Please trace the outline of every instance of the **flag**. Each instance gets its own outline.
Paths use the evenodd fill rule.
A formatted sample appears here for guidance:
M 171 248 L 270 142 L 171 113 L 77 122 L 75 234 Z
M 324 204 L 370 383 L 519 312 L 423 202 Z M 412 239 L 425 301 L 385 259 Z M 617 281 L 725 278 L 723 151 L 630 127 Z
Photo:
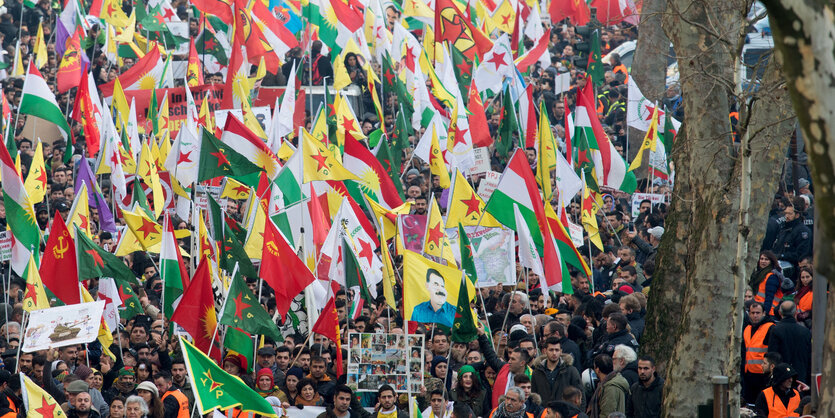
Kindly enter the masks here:
M 201 415 L 209 413 L 216 409 L 225 410 L 238 407 L 242 412 L 251 412 L 267 417 L 277 417 L 270 404 L 256 392 L 244 383 L 239 377 L 228 374 L 198 347 L 190 343 L 184 338 L 180 338 L 183 355 L 190 378 L 195 398 Z
M 200 182 L 222 176 L 242 176 L 260 171 L 259 167 L 255 165 L 246 158 L 227 145 L 218 140 L 208 129 L 203 129 L 202 142 L 199 154 L 199 164 L 197 180 Z
M 114 0 L 103 0 L 101 9 L 100 18 L 101 18 L 110 25 L 120 29 L 126 29 L 130 23 L 130 20 L 122 8 L 121 2 Z
M 194 39 L 190 39 L 189 53 L 186 70 L 187 87 L 195 87 L 204 84 L 202 71 L 200 67 L 198 54 L 195 46 Z
M 338 95 L 334 100 L 339 102 L 335 104 L 337 127 L 336 134 L 337 144 L 341 149 L 344 148 L 344 144 L 347 137 L 350 137 L 358 141 L 366 138 L 362 131 L 358 122 L 353 112 L 347 99 Z
M 517 150 L 513 155 L 500 179 L 497 187 L 487 204 L 485 210 L 493 215 L 499 222 L 518 232 L 518 227 L 512 205 L 517 205 L 523 217 L 543 260 L 546 282 L 549 287 L 557 285 L 561 282 L 559 259 L 544 211 L 544 205 L 538 190 L 530 167 L 527 162 L 524 150 Z
M 175 322 L 185 329 L 192 337 L 196 346 L 205 353 L 213 352 L 212 360 L 220 361 L 220 349 L 217 339 L 217 316 L 215 310 L 215 303 L 212 288 L 211 261 L 203 258 L 200 263 L 171 318 L 171 322 Z M 195 384 L 195 396 L 198 395 L 197 380 L 192 380 Z
M 92 170 L 89 165 L 87 159 L 81 159 L 76 164 L 77 168 L 77 172 L 74 190 L 81 190 L 82 185 L 86 186 L 88 197 L 88 203 L 91 208 L 95 208 L 98 212 L 98 223 L 101 230 L 112 232 L 116 232 L 117 230 L 114 218 L 108 204 L 102 195 Z
M 243 0 L 236 0 L 234 6 L 235 12 L 234 33 L 235 43 L 240 42 L 246 49 L 246 55 L 250 63 L 254 65 L 259 65 L 262 60 L 271 72 L 276 72 L 279 68 L 280 64 L 279 57 L 276 51 L 266 37 L 261 28 L 263 24 L 260 25 L 253 20 L 254 15 L 253 10 L 247 7 L 249 1 Z M 278 21 L 274 18 L 270 19 L 271 12 L 264 6 L 258 14 L 262 19 L 267 20 L 266 24 L 273 24 Z M 286 53 L 280 55 L 282 59 L 290 48 L 280 44 L 281 49 Z
M 363 192 L 376 202 L 380 203 L 388 209 L 400 206 L 403 202 L 391 178 L 380 163 L 365 146 L 352 137 L 346 137 L 343 159 L 343 166 L 358 177 L 358 183 Z
M 665 126 L 667 122 L 667 112 L 656 108 L 655 104 L 645 97 L 643 95 L 633 77 L 627 80 L 628 89 L 627 110 L 626 120 L 628 125 L 642 131 L 646 132 L 649 128 L 652 119 L 652 115 L 657 109 L 659 120 L 659 126 L 664 121 Z M 671 117 L 670 121 L 673 127 L 676 131 L 680 128 L 681 122 Z
M 149 216 L 142 208 L 137 208 L 133 211 L 123 210 L 123 216 L 126 224 L 130 230 L 136 237 L 142 248 L 146 250 L 162 242 L 162 227 Z
M 47 178 L 44 159 L 42 142 L 38 141 L 32 158 L 32 162 L 29 168 L 29 172 L 24 183 L 25 190 L 29 196 L 32 203 L 36 204 L 44 200 L 46 193 Z
M 244 248 L 242 242 L 246 237 L 246 233 L 240 225 L 234 223 L 235 231 L 231 228 L 230 219 L 227 214 L 226 221 L 223 226 L 224 232 L 222 242 L 219 242 L 220 246 L 220 256 L 218 261 L 219 267 L 229 273 L 233 271 L 237 263 L 242 274 L 248 277 L 256 277 L 258 274 Z M 239 238 L 236 232 L 240 233 L 243 238 Z
M 253 340 L 253 336 L 242 329 L 231 326 L 226 329 L 223 341 L 223 347 L 227 349 L 226 356 L 235 356 L 242 360 L 242 365 L 241 369 L 247 373 L 253 373 L 255 352 L 255 344 Z
M 185 266 L 179 250 L 179 246 L 174 234 L 173 224 L 167 212 L 163 220 L 165 228 L 162 235 L 162 241 L 159 264 L 160 271 L 159 273 L 164 285 L 163 296 L 163 312 L 166 318 L 170 318 L 177 306 L 184 290 L 188 287 L 189 280 Z
M 644 153 L 648 148 L 651 152 L 655 152 L 657 147 L 658 125 L 658 107 L 656 105 L 651 117 L 652 119 L 641 145 L 632 162 L 629 167 L 629 171 L 632 171 L 638 168 L 642 163 Z
M 24 373 L 20 373 L 22 396 L 24 403 L 27 418 L 66 418 L 66 415 L 60 405 L 47 391 L 43 389 Z
M 285 7 L 283 12 L 274 13 L 273 11 L 281 8 L 277 7 L 268 7 L 264 1 L 250 3 L 251 9 L 249 15 L 257 28 L 261 33 L 259 41 L 267 44 L 273 50 L 271 55 L 268 51 L 265 60 L 267 68 L 273 68 L 277 69 L 278 59 L 283 59 L 292 48 L 300 46 L 292 31 L 288 29 L 285 20 L 288 13 L 293 13 Z M 275 61 L 271 57 L 276 57 Z
M 490 39 L 479 29 L 472 24 L 467 17 L 467 14 L 462 13 L 453 0 L 437 0 L 435 6 L 435 20 L 434 24 L 435 34 L 435 38 L 434 42 L 439 43 L 446 41 L 470 60 L 474 60 L 476 56 L 481 57 L 489 51 L 492 46 Z
M 234 19 L 234 17 L 232 13 L 231 2 L 223 0 L 192 0 L 191 4 L 201 12 L 210 15 L 217 16 L 220 20 L 226 24 L 231 25 Z
M 264 141 L 256 135 L 233 115 L 230 113 L 226 120 L 223 134 L 221 136 L 221 142 L 245 158 L 254 165 L 264 170 L 270 180 L 274 179 L 277 175 L 280 167 L 278 160 L 274 153 L 269 149 Z
M 423 246 L 425 254 L 441 259 L 446 260 L 453 267 L 456 263 L 449 240 L 445 232 L 443 219 L 440 212 L 436 199 L 432 195 L 428 210 L 428 216 L 424 238 L 424 244 Z
M 478 331 L 475 318 L 477 318 L 470 304 L 470 300 L 466 278 L 462 276 L 460 281 L 457 304 L 452 329 L 451 336 L 452 342 L 468 343 L 478 338 Z M 463 227 L 459 230 L 463 232 Z
M 519 127 L 519 123 L 517 118 L 516 111 L 512 98 L 509 86 L 502 94 L 502 102 L 501 117 L 497 135 L 496 151 L 501 157 L 506 157 L 513 148 L 514 142 L 514 137 L 520 135 Z
M 356 176 L 345 168 L 322 142 L 315 138 L 302 128 L 302 134 L 301 143 L 304 172 L 304 183 L 317 180 L 358 180 Z
M 583 190 L 583 197 L 581 207 L 581 215 L 582 222 L 588 234 L 590 242 L 594 244 L 599 250 L 603 250 L 603 246 L 599 231 L 597 220 L 595 215 L 596 211 L 594 208 L 594 202 L 587 185 Z
M 259 272 L 259 276 L 276 291 L 276 309 L 282 318 L 286 315 L 290 306 L 290 302 L 310 284 L 315 279 L 311 272 L 281 235 L 273 222 L 268 220 L 265 225 L 264 244 L 261 266 Z
M 465 226 L 500 227 L 499 223 L 490 213 L 484 213 L 485 202 L 477 195 L 460 171 L 456 170 L 456 174 L 453 178 L 448 202 L 446 206 L 447 210 L 446 224 L 445 228 L 455 228 L 459 223 Z
M 47 54 L 48 54 L 43 31 L 43 25 L 40 21 L 38 28 L 36 41 L 34 49 L 36 67 L 40 69 L 46 64 L 48 59 Z
M 49 301 L 46 295 L 42 281 L 33 257 L 31 255 L 27 268 L 26 283 L 24 295 L 22 303 L 24 310 L 30 312 L 34 310 L 46 309 L 50 307 Z
M 369 207 L 373 213 L 374 218 L 380 232 L 383 236 L 382 242 L 393 238 L 396 234 L 396 229 L 397 215 L 406 215 L 410 213 L 411 207 L 411 202 L 406 202 L 401 205 L 391 209 L 387 209 L 371 199 L 367 197 L 367 202 Z
M 11 265 L 13 270 L 20 276 L 24 276 L 30 255 L 34 256 L 36 261 L 40 259 L 38 251 L 40 247 L 41 235 L 36 220 L 33 206 L 27 195 L 23 182 L 6 147 L 0 145 L 0 171 L 2 180 L 3 199 L 5 207 L 7 225 L 12 235 L 12 246 Z M 37 70 L 32 67 L 30 62 L 30 69 Z
M 123 73 L 115 80 L 99 86 L 102 97 L 111 97 L 114 93 L 115 82 L 118 80 L 123 90 L 133 90 L 142 89 L 147 90 L 160 87 L 166 72 L 165 66 L 165 62 L 161 60 L 159 48 L 153 47 L 129 69 Z
M 117 329 L 119 325 L 119 321 L 120 317 L 119 310 L 123 303 L 120 296 L 118 284 L 117 284 L 115 279 L 108 277 L 103 277 L 99 279 L 97 295 L 97 300 L 104 300 L 105 304 L 103 317 L 109 329 Z
M 515 219 L 517 227 L 518 251 L 519 264 L 524 268 L 528 268 L 541 278 L 540 283 L 544 285 L 544 275 L 543 267 L 536 248 L 526 223 L 519 210 L 518 205 L 513 204 L 514 209 Z M 542 289 L 547 292 L 547 288 Z
M 71 136 L 70 129 L 63 112 L 56 102 L 55 96 L 31 60 L 24 84 L 19 109 L 20 114 L 29 114 L 43 119 L 56 125 L 64 140 L 67 141 Z
M 45 249 L 39 272 L 45 286 L 60 300 L 66 304 L 73 304 L 80 303 L 80 296 L 78 287 L 79 283 L 76 273 L 78 270 L 76 256 L 76 248 L 69 231 L 60 214 L 56 211 L 53 223 Z
M 67 42 L 66 47 L 59 65 L 56 76 L 58 93 L 65 93 L 74 87 L 78 86 L 85 71 L 85 67 L 90 65 L 81 47 L 81 31 L 79 26 Z
M 439 187 L 449 188 L 450 184 L 449 174 L 441 149 L 439 142 L 437 129 L 440 122 L 433 121 L 430 128 L 425 131 L 419 142 L 415 147 L 413 154 L 429 164 L 431 174 L 439 177 Z
M 600 34 L 600 30 L 595 30 L 592 34 L 590 44 L 590 49 L 588 57 L 587 69 L 587 73 L 590 77 L 594 85 L 598 87 L 602 86 L 605 82 L 604 77 L 604 70 L 601 53 Z
M 232 277 L 223 310 L 220 314 L 219 323 L 237 328 L 252 334 L 265 335 L 279 342 L 282 338 L 280 332 L 270 316 L 247 285 L 241 274 L 238 270 Z
M 82 184 L 76 195 L 67 218 L 70 225 L 76 225 L 81 232 L 85 233 L 88 237 L 91 236 L 90 219 L 88 195 L 87 191 L 86 184 Z M 76 235 L 74 228 L 69 232 L 74 239 Z
M 456 267 L 443 265 L 429 260 L 417 253 L 406 250 L 403 253 L 403 290 L 405 319 L 416 322 L 441 324 L 447 327 L 452 327 L 454 322 L 457 304 L 462 276 L 462 272 Z
M 551 38 L 550 35 L 550 27 L 536 42 L 533 47 L 524 54 L 515 60 L 515 63 L 520 72 L 527 73 L 536 62 L 540 62 L 540 69 L 544 69 L 550 66 L 550 54 L 548 50 L 549 43 Z
M 470 113 L 468 116 L 470 131 L 472 136 L 473 146 L 478 147 L 489 147 L 494 142 L 487 124 L 486 114 L 482 100 L 474 84 L 469 86 L 467 106 Z
M 80 84 L 75 96 L 75 100 L 73 110 L 73 119 L 79 122 L 82 126 L 87 147 L 87 153 L 88 157 L 93 158 L 98 154 L 100 146 L 100 140 L 101 136 L 99 126 L 103 123 L 101 117 L 101 105 L 94 102 L 91 96 L 91 91 L 89 87 L 89 81 L 88 73 L 84 72 L 80 78 Z
M 339 325 L 338 315 L 335 306 L 335 296 L 329 299 L 311 330 L 316 333 L 324 336 L 336 344 L 336 358 L 335 371 L 337 379 L 343 374 L 343 362 L 341 346 L 341 335 Z
M 458 223 L 459 241 L 459 246 L 461 261 L 461 269 L 469 279 L 474 286 L 477 282 L 477 271 L 474 263 L 472 247 L 468 236 L 462 224 Z
M 536 175 L 537 181 L 544 193 L 544 200 L 549 201 L 553 193 L 550 174 L 552 168 L 556 167 L 556 156 L 559 152 L 549 120 L 547 111 L 544 101 L 540 102 L 539 129 L 537 137 L 538 154 Z
M 89 238 L 83 234 L 78 234 L 76 239 L 77 251 L 73 253 L 77 258 L 77 269 L 79 280 L 84 280 L 99 277 L 112 277 L 120 283 L 135 284 L 139 284 L 133 272 L 122 262 L 120 258 L 97 245 Z M 76 271 L 75 263 L 76 259 L 73 256 L 73 271 Z M 45 277 L 42 264 L 41 269 L 42 277 Z M 130 299 L 123 295 L 122 300 Z M 49 289 L 49 283 L 46 284 Z
M 576 26 L 583 26 L 589 23 L 590 19 L 590 14 L 589 7 L 585 1 L 577 0 L 552 0 L 548 8 L 551 18 L 551 22 L 559 22 L 567 18 Z
M 516 72 L 509 40 L 507 34 L 502 34 L 496 41 L 491 49 L 485 54 L 481 64 L 476 67 L 473 76 L 473 82 L 480 93 L 488 90 L 497 93 L 501 87 L 505 77 L 515 77 Z

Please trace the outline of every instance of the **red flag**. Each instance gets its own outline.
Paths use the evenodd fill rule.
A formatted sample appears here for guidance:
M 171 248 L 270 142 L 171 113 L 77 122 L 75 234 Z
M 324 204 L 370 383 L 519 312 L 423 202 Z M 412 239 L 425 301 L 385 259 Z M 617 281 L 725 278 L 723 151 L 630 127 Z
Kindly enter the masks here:
M 340 332 L 338 316 L 335 306 L 335 300 L 332 296 L 326 304 L 312 329 L 313 332 L 324 336 L 336 344 L 336 368 L 335 372 L 338 379 L 343 373 L 343 362 L 340 338 Z
M 87 146 L 88 156 L 93 159 L 98 152 L 100 147 L 100 133 L 95 115 L 96 110 L 91 100 L 89 88 L 89 79 L 84 72 L 81 78 L 79 88 L 76 94 L 73 110 L 73 119 L 82 124 Z
M 59 93 L 65 93 L 74 87 L 79 86 L 84 71 L 82 67 L 81 57 L 82 51 L 80 41 L 80 26 L 71 36 L 67 41 L 66 49 L 60 63 L 57 73 L 57 87 Z
M 292 300 L 308 286 L 315 279 L 311 272 L 301 259 L 297 256 L 295 251 L 289 246 L 272 221 L 268 219 L 265 223 L 262 260 L 259 272 L 259 276 L 273 288 L 276 294 L 276 308 L 282 317 L 286 316 Z
M 188 86 L 191 87 L 199 86 L 204 84 L 202 72 L 200 68 L 198 56 L 193 37 L 190 41 L 190 47 L 186 72 L 186 78 Z
M 470 114 L 468 117 L 469 127 L 472 137 L 474 147 L 486 147 L 492 145 L 494 141 L 490 135 L 483 104 L 478 92 L 473 83 L 471 83 L 468 96 L 468 107 Z
M 325 215 L 325 212 L 323 211 L 321 202 L 317 196 L 312 184 L 310 185 L 311 197 L 308 203 L 313 232 L 313 240 L 317 253 L 319 253 L 326 239 L 330 225 L 329 217 Z
M 305 105 L 306 95 L 305 90 L 297 88 L 297 95 L 295 103 L 296 105 L 294 111 L 293 120 L 294 126 L 305 126 Z
M 435 42 L 442 42 L 447 41 L 465 55 L 468 59 L 473 60 L 476 55 L 482 56 L 490 50 L 493 45 L 489 38 L 470 22 L 454 3 L 452 0 L 439 0 L 436 2 L 435 25 Z
M 57 210 L 39 270 L 43 283 L 55 296 L 67 305 L 80 303 L 80 295 L 76 254 L 74 242 L 70 235 L 66 225 Z
M 240 97 L 236 97 L 235 90 L 235 77 L 241 78 L 248 77 L 250 74 L 244 74 L 243 69 L 243 61 L 242 44 L 238 35 L 233 41 L 231 54 L 229 58 L 227 74 L 222 96 L 221 109 L 241 108 L 241 101 L 246 99 Z M 219 137 L 222 135 L 215 135 Z
M 203 13 L 214 15 L 221 19 L 225 24 L 230 25 L 233 23 L 233 16 L 230 2 L 223 0 L 192 0 L 190 3 Z
M 212 281 L 208 259 L 203 258 L 194 274 L 190 283 L 183 294 L 179 304 L 171 317 L 171 321 L 175 322 L 185 329 L 193 338 L 195 346 L 218 362 L 221 360 L 220 346 L 218 342 L 216 331 L 217 325 L 217 318 L 212 287 Z
M 551 22 L 557 23 L 568 17 L 572 23 L 577 26 L 587 25 L 590 20 L 590 11 L 585 1 L 581 0 L 552 0 L 549 9 L 549 13 L 551 17 Z
M 277 71 L 281 64 L 277 55 L 261 29 L 251 18 L 252 10 L 248 9 L 246 0 L 236 0 L 235 29 L 235 41 L 240 39 L 242 44 L 246 47 L 248 61 L 253 65 L 259 65 L 263 56 L 267 71 L 273 73 Z

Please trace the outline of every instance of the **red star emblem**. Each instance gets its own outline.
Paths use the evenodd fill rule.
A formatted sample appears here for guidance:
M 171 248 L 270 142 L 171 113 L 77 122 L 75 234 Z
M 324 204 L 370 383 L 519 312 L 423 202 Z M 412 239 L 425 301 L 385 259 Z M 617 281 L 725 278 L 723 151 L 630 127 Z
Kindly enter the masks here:
M 217 167 L 221 167 L 224 165 L 229 166 L 231 165 L 226 156 L 222 151 L 223 150 L 219 148 L 217 152 L 210 153 L 210 155 L 217 157 L 218 163 Z
M 359 243 L 361 248 L 361 250 L 358 255 L 360 258 L 364 258 L 367 262 L 370 267 L 372 264 L 372 258 L 374 252 L 369 242 L 359 239 Z
M 158 225 L 151 221 L 145 218 L 142 218 L 142 226 L 136 230 L 143 233 L 143 239 L 147 239 L 148 235 L 159 233 L 157 229 Z
M 503 16 L 502 17 L 502 25 L 509 25 L 509 21 L 511 17 L 511 16 L 509 13 Z
M 177 164 L 178 165 L 182 163 L 190 163 L 194 162 L 190 159 L 190 154 L 194 151 L 189 151 L 187 152 L 180 152 L 178 157 Z
M 440 222 L 428 231 L 428 236 L 427 243 L 434 243 L 436 247 L 440 247 L 440 239 L 442 239 L 444 235 L 441 229 L 441 225 Z
M 506 53 L 502 52 L 503 53 L 494 53 L 493 55 L 487 62 L 493 63 L 495 66 L 495 70 L 498 71 L 498 69 L 502 66 L 507 65 L 505 61 L 505 57 Z
M 465 137 L 466 133 L 470 130 L 466 129 L 457 129 L 457 126 L 456 128 L 455 134 L 453 137 L 453 148 L 458 144 L 466 145 Z
M 33 304 L 37 305 L 37 297 L 36 288 L 34 284 L 28 283 L 26 283 L 26 292 L 23 299 L 30 298 L 32 299 Z
M 467 212 L 465 216 L 469 216 L 471 214 L 480 214 L 480 202 L 475 193 L 473 193 L 471 197 L 466 200 L 461 200 L 467 207 Z
M 395 76 L 394 75 L 391 71 L 391 68 L 386 68 L 386 70 L 384 74 L 384 76 L 389 84 L 392 85 Z
M 343 116 L 343 121 L 341 125 L 342 125 L 343 130 L 347 133 L 354 132 L 354 125 L 352 120 L 347 117 Z
M 326 156 L 322 155 L 321 151 L 317 150 L 317 155 L 312 155 L 311 158 L 315 160 L 318 164 L 317 171 L 320 171 L 328 168 L 328 164 L 327 166 L 326 161 L 327 160 Z
M 644 119 L 648 121 L 652 119 L 652 115 L 656 108 L 654 105 L 644 105 L 648 113 L 646 118 Z M 664 115 L 663 111 L 659 109 L 658 114 L 659 118 Z
M 89 228 L 87 216 L 80 214 L 79 213 L 80 223 L 79 227 L 84 230 L 86 230 Z
M 405 62 L 405 66 L 411 71 L 414 72 L 415 70 L 415 58 L 417 58 L 417 56 L 414 51 L 412 47 L 407 47 L 406 52 L 405 59 L 404 57 Z
M 164 19 L 169 20 L 175 16 L 176 16 L 172 9 L 168 8 L 164 8 L 163 11 L 163 18 L 166 18 Z
M 90 249 L 92 250 L 86 250 L 85 252 L 89 254 L 93 259 L 95 268 L 96 267 L 103 267 L 104 263 L 102 258 L 95 249 Z
M 336 110 L 334 104 L 330 103 L 331 104 L 327 104 L 328 110 L 328 118 L 335 118 L 336 114 Z
M 109 2 L 106 10 L 107 14 L 112 16 L 114 14 L 115 10 L 115 9 L 112 2 Z
M 211 50 L 215 48 L 217 46 L 213 37 L 209 37 L 211 38 L 206 39 L 204 43 L 203 42 L 204 50 Z
M 456 66 L 459 70 L 462 76 L 466 75 L 467 76 L 471 76 L 471 73 L 472 65 L 465 60 L 462 60 L 462 62 Z
M 45 175 L 45 171 L 41 169 L 37 169 L 39 173 L 35 179 L 37 180 L 39 184 L 45 185 L 47 181 L 47 176 Z
M 249 188 L 246 186 L 242 185 L 232 189 L 238 194 L 242 194 L 247 193 L 249 192 Z
M 118 286 L 118 290 L 120 298 L 124 301 L 128 301 L 127 300 L 130 296 L 124 289 L 124 285 L 119 284 L 121 285 Z
M 165 20 L 162 15 L 158 14 L 154 16 L 154 18 L 160 25 L 164 25 L 165 24 Z
M 99 290 L 98 295 L 99 300 L 102 300 L 106 302 L 105 305 L 106 306 L 110 304 L 113 304 L 113 300 L 112 297 L 111 297 L 100 291 Z
M 243 301 L 243 294 L 239 293 L 233 300 L 235 304 L 235 317 L 243 319 L 243 311 L 253 305 L 248 304 Z
M 54 411 L 58 404 L 49 404 L 45 397 L 42 394 L 42 403 L 40 408 L 35 409 L 35 412 L 39 413 L 44 417 L 50 416 L 54 416 Z

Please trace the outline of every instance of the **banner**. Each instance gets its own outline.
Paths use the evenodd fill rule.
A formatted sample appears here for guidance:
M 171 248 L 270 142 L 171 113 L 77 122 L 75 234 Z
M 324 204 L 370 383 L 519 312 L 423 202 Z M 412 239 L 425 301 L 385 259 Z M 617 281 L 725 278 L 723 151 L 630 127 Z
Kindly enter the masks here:
M 356 392 L 376 392 L 382 384 L 389 384 L 398 392 L 407 392 L 418 393 L 423 383 L 424 359 L 424 335 L 411 335 L 372 333 L 350 333 L 349 338 L 349 349 L 347 385 Z
M 632 219 L 636 218 L 640 213 L 640 203 L 644 200 L 650 200 L 651 204 L 654 205 L 665 202 L 665 195 L 661 194 L 643 193 L 634 193 L 632 196 L 631 207 Z
M 105 301 L 99 301 L 62 306 L 39 310 L 31 312 L 25 332 L 22 352 L 31 352 L 65 346 L 92 342 L 97 339 L 101 323 Z
M 481 288 L 494 286 L 498 284 L 506 285 L 514 285 L 516 281 L 515 247 L 514 230 L 502 228 L 490 228 L 464 227 L 473 248 L 473 259 L 478 277 L 476 287 Z M 460 262 L 460 248 L 458 244 L 458 228 L 451 228 L 446 231 L 456 259 Z

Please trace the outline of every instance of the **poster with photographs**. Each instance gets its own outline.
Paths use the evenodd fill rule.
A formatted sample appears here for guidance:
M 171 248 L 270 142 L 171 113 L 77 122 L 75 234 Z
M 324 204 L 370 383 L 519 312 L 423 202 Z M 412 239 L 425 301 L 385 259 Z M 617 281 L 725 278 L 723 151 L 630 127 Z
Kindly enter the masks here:
M 367 333 L 350 333 L 347 384 L 356 392 L 376 392 L 383 384 L 389 384 L 399 392 L 418 392 L 423 384 L 424 335 L 410 335 Z

